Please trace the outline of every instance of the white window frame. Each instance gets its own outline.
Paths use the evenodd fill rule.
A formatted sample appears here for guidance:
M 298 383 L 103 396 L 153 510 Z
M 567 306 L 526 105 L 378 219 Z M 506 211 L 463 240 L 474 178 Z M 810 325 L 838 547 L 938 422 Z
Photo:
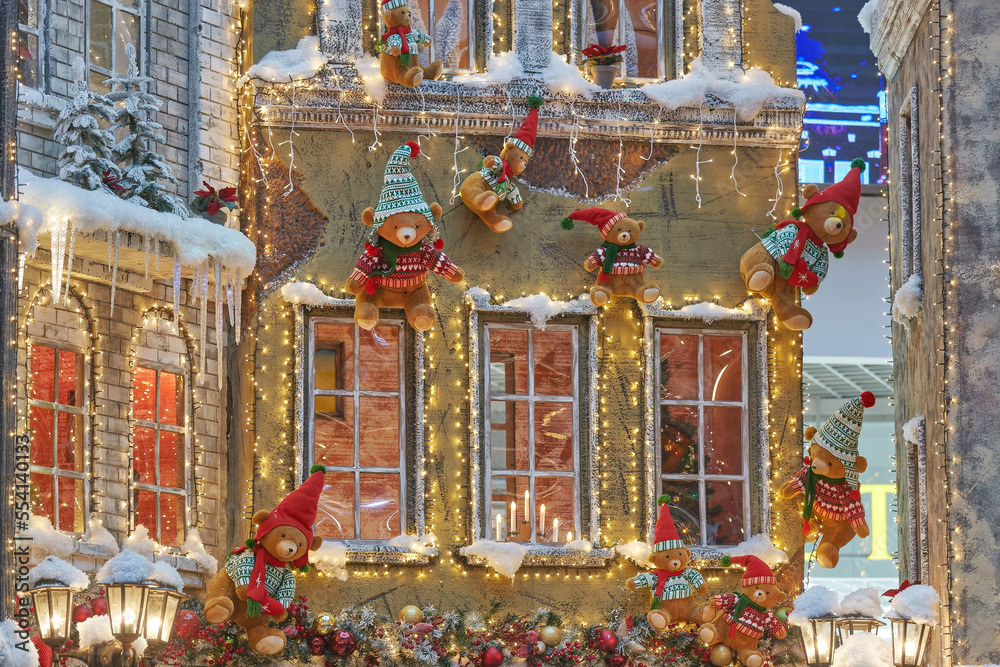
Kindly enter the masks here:
M 44 55 L 46 51 L 45 36 L 45 31 L 43 27 L 44 19 L 46 15 L 45 0 L 34 0 L 37 2 L 36 21 L 36 27 L 31 27 L 18 21 L 17 32 L 29 34 L 35 36 L 36 40 L 36 58 L 37 62 L 36 67 L 37 86 L 30 86 L 23 81 L 20 81 L 21 85 L 41 91 L 45 89 L 45 71 L 46 59 Z
M 312 399 L 317 396 L 331 396 L 353 401 L 353 466 L 325 465 L 327 472 L 352 473 L 354 477 L 354 537 L 339 541 L 349 541 L 353 543 L 378 543 L 386 540 L 361 539 L 360 473 L 387 473 L 399 475 L 399 522 L 401 534 L 406 534 L 408 521 L 407 487 L 407 472 L 406 385 L 405 381 L 406 351 L 406 323 L 404 319 L 382 318 L 379 322 L 380 327 L 392 326 L 398 329 L 398 390 L 394 392 L 360 389 L 361 369 L 360 328 L 352 317 L 317 316 L 309 318 L 309 369 L 308 378 L 309 398 L 307 408 L 310 437 L 308 451 L 309 467 L 315 462 L 315 433 L 312 426 L 315 419 L 315 403 Z M 360 465 L 360 424 L 361 410 L 360 401 L 362 397 L 396 398 L 398 403 L 399 465 L 395 467 L 376 467 Z M 353 328 L 352 344 L 353 348 L 353 384 L 352 388 L 317 390 L 315 386 L 315 328 L 318 323 L 349 325 Z
M 81 418 L 83 426 L 82 444 L 83 460 L 80 472 L 63 470 L 58 467 L 58 458 L 54 450 L 53 455 L 54 467 L 41 466 L 31 463 L 29 467 L 30 471 L 53 476 L 53 513 L 58 514 L 59 501 L 58 478 L 63 477 L 83 480 L 83 520 L 84 530 L 81 532 L 59 529 L 58 517 L 54 515 L 52 523 L 61 532 L 77 535 L 86 535 L 88 531 L 87 521 L 89 516 L 90 476 L 86 463 L 89 458 L 91 431 L 89 422 L 90 412 L 90 360 L 86 350 L 79 346 L 42 338 L 32 338 L 27 341 L 28 357 L 28 386 L 26 391 L 28 410 L 27 421 L 29 434 L 31 418 L 30 407 L 38 407 L 53 411 L 53 430 L 58 431 L 58 419 L 61 412 L 77 415 Z M 58 403 L 58 351 L 65 351 L 81 355 L 82 363 L 80 371 L 84 386 L 81 407 L 68 406 Z M 36 345 L 55 349 L 57 361 L 54 371 L 53 398 L 52 402 L 31 398 L 31 358 L 30 349 Z M 53 447 L 57 446 L 55 432 L 53 438 Z
M 912 87 L 902 105 L 899 113 L 898 136 L 900 163 L 900 188 L 902 249 L 901 254 L 901 284 L 914 275 L 922 278 L 922 232 L 921 207 L 918 87 Z
M 541 395 L 535 394 L 534 387 L 535 364 L 534 359 L 534 335 L 539 329 L 527 323 L 487 322 L 484 326 L 483 364 L 484 368 L 484 446 L 486 482 L 484 486 L 484 502 L 492 517 L 492 477 L 528 477 L 530 498 L 536 498 L 535 485 L 536 476 L 573 478 L 574 497 L 573 502 L 574 512 L 573 535 L 580 538 L 582 523 L 580 443 L 579 444 L 580 402 L 579 343 L 580 327 L 574 324 L 560 325 L 548 325 L 545 330 L 568 332 L 572 334 L 572 392 L 570 396 Z M 534 404 L 540 402 L 567 403 L 572 405 L 572 445 L 573 467 L 571 471 L 539 471 L 535 469 L 535 423 Z M 528 404 L 528 453 L 529 465 L 527 470 L 492 469 L 490 448 L 492 425 L 491 405 L 493 401 L 518 402 Z M 492 368 L 490 337 L 491 331 L 498 330 L 527 331 L 527 394 L 503 394 L 493 395 L 490 388 Z M 566 544 L 538 540 L 535 502 L 521 512 L 527 511 L 530 528 L 530 539 L 520 544 L 541 545 Z M 482 539 L 492 539 L 489 534 L 479 533 Z M 487 523 L 484 530 L 488 533 L 492 524 Z M 561 531 L 564 535 L 566 528 L 560 526 Z
M 156 484 L 142 483 L 134 480 L 134 463 L 129 472 L 131 486 L 129 497 L 129 514 L 131 530 L 137 525 L 136 506 L 136 491 L 155 492 L 156 504 L 156 522 L 154 539 L 162 544 L 161 518 L 162 520 L 161 499 L 162 494 L 182 496 L 184 504 L 181 544 L 187 536 L 189 523 L 191 525 L 192 493 L 191 472 L 192 468 L 191 429 L 193 410 L 192 384 L 189 371 L 179 367 L 137 360 L 132 370 L 132 394 L 130 398 L 131 450 L 130 460 L 134 462 L 135 454 L 134 430 L 136 426 L 154 430 L 155 444 L 155 474 Z M 184 467 L 181 474 L 184 482 L 183 489 L 160 485 L 160 431 L 165 431 L 181 434 L 182 448 L 184 455 Z M 160 405 L 160 377 L 164 371 L 178 376 L 182 383 L 183 426 L 178 426 L 159 423 Z M 155 371 L 155 389 L 154 416 L 157 421 L 135 418 L 134 411 L 135 372 L 140 368 Z M 152 534 L 152 527 L 146 526 Z
M 85 28 L 85 55 L 88 85 L 90 85 L 91 74 L 95 72 L 107 78 L 118 76 L 114 69 L 114 64 L 117 60 L 117 43 L 116 36 L 117 16 L 119 11 L 123 11 L 138 17 L 138 37 L 135 43 L 137 64 L 141 76 L 145 71 L 146 33 L 148 0 L 139 0 L 139 8 L 129 7 L 119 0 L 85 0 L 86 23 Z M 91 8 L 91 3 L 96 1 L 111 7 L 111 42 L 110 67 L 106 68 L 95 64 L 91 61 L 90 54 L 91 50 L 90 39 L 92 23 Z
M 642 304 L 644 324 L 646 431 L 645 442 L 646 534 L 651 544 L 657 515 L 656 499 L 662 486 L 659 433 L 661 404 L 691 404 L 691 401 L 661 400 L 659 390 L 659 333 L 705 334 L 744 335 L 744 363 L 743 382 L 745 395 L 743 437 L 744 476 L 702 475 L 705 479 L 744 479 L 744 537 L 770 532 L 770 444 L 765 409 L 768 398 L 766 308 L 761 300 L 750 299 L 738 308 L 730 310 L 729 314 L 709 321 L 657 304 Z M 696 558 L 717 558 L 729 550 L 729 545 L 698 545 L 689 547 Z M 705 542 L 704 494 L 701 494 L 701 542 Z M 703 382 L 701 360 L 703 352 L 699 349 L 699 386 Z M 692 481 L 702 479 L 695 475 L 683 475 L 676 478 Z M 709 402 L 713 405 L 739 405 L 731 402 Z M 699 433 L 704 428 L 699 408 Z M 703 451 L 703 438 L 699 438 L 699 452 Z
M 622 81 L 640 83 L 662 81 L 679 76 L 683 68 L 683 0 L 655 0 L 658 20 L 660 24 L 657 33 L 657 77 L 627 77 L 625 56 L 620 64 L 619 77 Z M 581 63 L 587 58 L 581 52 L 590 45 L 587 41 L 589 16 L 589 0 L 567 0 L 574 3 L 576 7 L 575 15 L 579 17 L 577 32 L 579 36 L 578 52 Z M 674 54 L 674 72 L 668 71 L 667 52 L 668 45 L 667 32 L 669 24 L 666 13 L 671 7 L 674 15 L 674 28 L 672 37 L 675 43 Z M 616 29 L 619 44 L 625 28 L 626 0 L 618 0 L 619 20 Z

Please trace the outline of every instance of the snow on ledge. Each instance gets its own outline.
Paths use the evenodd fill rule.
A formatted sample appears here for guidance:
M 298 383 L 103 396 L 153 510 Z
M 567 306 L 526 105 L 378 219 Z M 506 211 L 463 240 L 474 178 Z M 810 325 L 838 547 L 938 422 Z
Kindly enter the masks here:
M 785 552 L 775 547 L 769 535 L 765 533 L 760 533 L 751 537 L 740 544 L 724 551 L 728 556 L 735 556 L 752 555 L 759 558 L 771 567 L 788 562 L 788 557 Z
M 651 548 L 648 543 L 641 541 L 636 541 L 615 546 L 615 551 L 621 556 L 636 563 L 640 568 L 650 567 L 649 557 L 651 553 Z
M 801 32 L 803 28 L 803 23 L 801 15 L 798 11 L 784 4 L 778 3 L 773 3 L 774 8 L 781 13 L 792 18 L 795 22 L 795 27 L 796 33 Z
M 923 415 L 917 415 L 906 422 L 902 428 L 904 439 L 907 443 L 920 446 L 921 442 L 920 431 L 924 424 L 925 419 Z
M 589 295 L 585 293 L 569 301 L 559 301 L 543 293 L 536 294 L 520 297 L 501 303 L 491 303 L 493 298 L 488 291 L 478 286 L 467 289 L 465 293 L 467 299 L 476 310 L 487 311 L 507 311 L 516 310 L 526 313 L 535 326 L 543 330 L 549 319 L 563 314 L 580 314 L 591 315 L 596 314 L 597 310 L 590 300 Z
M 294 49 L 279 51 L 272 51 L 266 54 L 238 80 L 237 87 L 244 85 L 249 79 L 253 78 L 274 83 L 290 83 L 311 78 L 317 75 L 329 61 L 329 56 L 321 52 L 318 35 L 302 37 Z
M 910 586 L 893 597 L 891 603 L 892 610 L 885 614 L 886 618 L 900 618 L 927 625 L 938 625 L 941 602 L 939 595 L 933 587 L 919 584 Z
M 910 320 L 919 313 L 922 303 L 923 292 L 921 275 L 913 274 L 896 291 L 892 305 L 892 320 L 901 324 L 908 329 Z
M 303 305 L 309 307 L 328 307 L 348 305 L 352 305 L 354 301 L 327 296 L 318 286 L 309 282 L 299 281 L 287 283 L 281 287 L 281 295 L 285 301 L 294 305 Z
M 528 547 L 512 542 L 497 542 L 489 540 L 476 540 L 473 544 L 461 548 L 460 553 L 464 556 L 478 557 L 484 559 L 489 566 L 501 575 L 512 578 L 521 566 L 525 557 L 530 551 Z
M 248 276 L 256 264 L 256 250 L 253 242 L 240 232 L 210 222 L 200 217 L 182 218 L 174 214 L 161 212 L 126 201 L 105 192 L 85 190 L 62 180 L 39 177 L 21 168 L 17 174 L 23 190 L 15 208 L 7 201 L 0 210 L 0 218 L 10 215 L 13 208 L 21 234 L 21 250 L 29 255 L 37 249 L 39 234 L 57 232 L 70 222 L 75 233 L 116 232 L 120 231 L 139 234 L 148 239 L 157 239 L 170 242 L 182 266 L 202 265 L 209 260 L 219 261 L 224 270 L 235 271 L 244 276 Z M 41 219 L 36 219 L 35 211 L 39 212 Z
M 661 299 L 652 304 L 640 304 L 646 316 L 662 318 L 692 319 L 712 323 L 719 320 L 765 320 L 769 306 L 765 300 L 751 297 L 735 308 L 728 308 L 712 302 L 703 302 L 691 303 L 677 309 L 672 308 L 669 302 L 665 304 Z
M 348 561 L 348 549 L 346 544 L 338 541 L 325 540 L 318 550 L 309 554 L 309 562 L 323 574 L 331 577 L 335 577 L 342 581 L 346 581 L 348 574 L 346 566 Z
M 399 547 L 405 548 L 408 552 L 423 555 L 437 555 L 438 551 L 434 544 L 437 540 L 436 536 L 432 533 L 426 533 L 422 537 L 414 535 L 400 535 L 393 538 L 387 542 L 388 546 Z
M 876 7 L 878 0 L 868 0 L 868 2 L 862 7 L 857 16 L 857 18 L 864 32 L 870 35 L 873 31 L 874 16 Z

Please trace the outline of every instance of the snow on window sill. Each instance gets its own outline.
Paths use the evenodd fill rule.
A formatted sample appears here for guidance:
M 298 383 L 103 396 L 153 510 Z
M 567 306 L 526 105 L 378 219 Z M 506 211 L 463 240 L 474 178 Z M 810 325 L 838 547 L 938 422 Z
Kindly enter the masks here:
M 105 562 L 115 556 L 107 547 L 101 544 L 81 539 L 73 539 L 73 552 L 67 560 L 76 567 L 86 572 L 97 572 Z M 192 559 L 175 553 L 176 549 L 169 549 L 163 552 L 154 553 L 154 562 L 164 561 L 179 571 L 183 578 L 185 587 L 202 588 L 210 577 L 200 569 L 197 563 Z
M 429 564 L 433 558 L 438 555 L 438 549 L 434 547 L 427 547 L 424 553 L 419 553 L 407 547 L 390 545 L 385 541 L 344 540 L 347 549 L 347 564 L 378 564 L 411 565 L 421 566 Z
M 595 548 L 590 551 L 574 550 L 555 546 L 533 545 L 528 547 L 520 567 L 562 567 L 585 568 L 604 568 L 615 555 L 614 549 L 605 549 Z M 490 566 L 488 560 L 483 556 L 462 554 L 469 566 Z

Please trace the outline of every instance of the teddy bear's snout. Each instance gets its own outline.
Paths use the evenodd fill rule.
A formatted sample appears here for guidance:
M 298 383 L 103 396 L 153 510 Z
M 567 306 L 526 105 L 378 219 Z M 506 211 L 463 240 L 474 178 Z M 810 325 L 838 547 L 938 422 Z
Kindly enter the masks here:
M 625 244 L 629 242 L 631 238 L 630 232 L 623 231 L 618 234 L 618 238 L 621 244 Z
M 823 475 L 829 472 L 829 466 L 827 462 L 821 459 L 817 458 L 813 458 L 811 464 L 812 469 L 818 474 Z
M 291 556 L 297 551 L 298 545 L 295 541 L 286 539 L 280 541 L 277 545 L 276 550 L 279 555 Z
M 669 571 L 679 571 L 681 567 L 681 561 L 678 559 L 671 559 L 668 563 Z
M 843 229 L 843 220 L 837 217 L 828 217 L 824 223 L 824 229 L 829 234 L 837 234 Z
M 416 232 L 415 228 L 408 226 L 399 228 L 396 232 L 397 239 L 403 246 L 409 245 L 412 240 L 416 238 Z

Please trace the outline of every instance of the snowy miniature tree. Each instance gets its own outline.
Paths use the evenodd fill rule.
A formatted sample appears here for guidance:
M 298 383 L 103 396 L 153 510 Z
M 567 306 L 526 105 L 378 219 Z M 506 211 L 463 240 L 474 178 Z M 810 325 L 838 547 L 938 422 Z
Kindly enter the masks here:
M 60 179 L 90 190 L 102 189 L 114 193 L 114 184 L 120 176 L 120 170 L 111 157 L 115 135 L 106 127 L 115 117 L 114 105 L 103 95 L 96 94 L 90 91 L 84 61 L 78 57 L 72 65 L 76 78 L 76 86 L 73 98 L 60 113 L 56 123 L 55 138 L 62 146 L 58 163 Z
M 115 119 L 109 129 L 117 136 L 123 136 L 113 147 L 113 157 L 121 166 L 121 184 L 127 191 L 125 198 L 137 204 L 187 217 L 188 213 L 185 203 L 177 196 L 166 192 L 161 179 L 177 185 L 178 181 L 172 174 L 169 163 L 153 149 L 155 144 L 164 142 L 161 124 L 151 120 L 151 116 L 161 108 L 163 102 L 144 90 L 152 79 L 139 75 L 134 47 L 127 44 L 126 49 L 130 64 L 126 75 L 112 77 L 105 82 L 113 88 L 106 98 L 117 106 Z

